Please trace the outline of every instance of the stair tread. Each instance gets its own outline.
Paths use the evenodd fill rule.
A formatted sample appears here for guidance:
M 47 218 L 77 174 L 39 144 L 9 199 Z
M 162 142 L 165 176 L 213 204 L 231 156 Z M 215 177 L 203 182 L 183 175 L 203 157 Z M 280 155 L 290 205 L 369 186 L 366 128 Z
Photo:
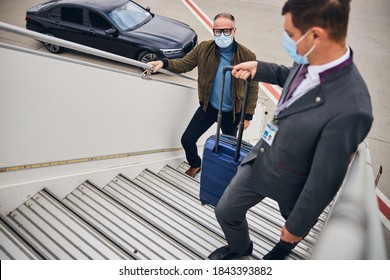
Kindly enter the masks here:
M 128 257 L 102 237 L 59 202 L 51 197 L 44 189 L 32 197 L 18 208 L 10 213 L 6 218 L 27 237 L 29 237 L 32 243 L 44 253 L 48 259 L 128 259 Z
M 92 222 L 114 240 L 123 248 L 131 252 L 134 258 L 139 259 L 152 259 L 156 260 L 161 259 L 195 259 L 198 257 L 184 247 L 179 245 L 171 239 L 130 211 L 119 204 L 92 185 L 86 182 L 80 186 L 65 198 L 65 201 L 74 207 L 79 213 Z
M 284 220 L 280 213 L 276 202 L 266 197 L 263 202 L 255 206 L 248 212 L 247 216 L 248 222 L 250 226 L 250 230 L 258 232 L 265 238 L 267 237 L 272 240 L 273 244 L 279 240 L 280 229 L 284 224 Z M 181 173 L 180 169 L 176 170 L 169 166 L 165 166 L 159 173 L 159 175 L 173 184 L 177 183 L 175 186 L 181 189 L 185 186 L 189 188 L 183 192 L 185 192 L 191 195 L 198 201 L 199 193 L 199 183 L 194 183 L 193 179 Z M 319 225 L 316 230 L 312 230 L 309 234 L 297 247 L 294 252 L 301 256 L 298 258 L 308 258 L 318 237 Z M 186 170 L 186 167 L 181 169 Z
M 6 218 L 2 216 L 0 220 L 0 238 L 1 242 L 0 251 L 0 260 L 37 260 L 42 259 L 33 249 L 16 235 L 15 234 L 7 222 Z
M 173 259 L 206 259 L 209 254 L 217 248 L 226 245 L 225 237 L 216 219 L 213 207 L 201 204 L 199 198 L 200 176 L 192 178 L 184 174 L 189 165 L 185 161 L 176 168 L 167 165 L 156 173 L 146 169 L 132 180 L 121 174 L 117 176 L 102 189 L 87 181 L 78 186 L 61 201 L 48 190 L 43 189 L 7 216 L 4 220 L 24 236 L 37 251 L 30 251 L 28 246 L 8 232 L 6 226 L 0 223 L 0 236 L 2 240 L 0 256 L 5 259 L 14 257 L 6 250 L 12 251 L 16 259 L 31 259 L 40 258 L 40 252 L 45 259 L 151 259 L 156 260 Z M 277 202 L 267 198 L 248 211 L 247 217 L 251 238 L 255 245 L 253 253 L 248 259 L 261 259 L 278 241 L 281 228 L 285 222 L 279 211 Z M 294 250 L 287 259 L 308 259 L 330 211 L 333 201 L 322 214 L 318 222 L 306 238 Z M 13 247 L 3 249 L 4 245 Z
M 116 197 L 135 213 L 169 236 L 176 240 L 204 259 L 207 257 L 211 249 L 215 246 L 225 246 L 223 238 L 208 230 L 201 226 L 178 211 L 146 191 L 130 180 L 123 176 L 118 176 L 105 187 L 105 190 Z

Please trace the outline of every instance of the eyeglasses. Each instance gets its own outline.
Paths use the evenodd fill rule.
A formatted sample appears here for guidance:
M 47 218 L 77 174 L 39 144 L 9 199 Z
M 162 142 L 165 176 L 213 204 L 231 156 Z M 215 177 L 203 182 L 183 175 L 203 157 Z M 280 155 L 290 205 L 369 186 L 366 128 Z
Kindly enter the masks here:
M 229 36 L 233 33 L 231 32 L 236 28 L 226 28 L 224 29 L 213 29 L 213 32 L 214 36 L 219 36 L 223 33 L 225 36 Z

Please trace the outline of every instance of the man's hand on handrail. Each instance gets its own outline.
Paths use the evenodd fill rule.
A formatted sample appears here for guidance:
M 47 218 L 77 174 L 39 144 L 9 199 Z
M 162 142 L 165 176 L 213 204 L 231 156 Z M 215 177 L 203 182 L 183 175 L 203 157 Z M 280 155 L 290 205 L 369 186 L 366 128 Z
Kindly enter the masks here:
M 148 68 L 147 73 L 149 76 L 151 73 L 155 73 L 159 71 L 163 66 L 163 62 L 160 60 L 158 61 L 152 61 L 147 63 L 148 65 L 152 65 L 154 67 L 153 70 L 149 70 Z

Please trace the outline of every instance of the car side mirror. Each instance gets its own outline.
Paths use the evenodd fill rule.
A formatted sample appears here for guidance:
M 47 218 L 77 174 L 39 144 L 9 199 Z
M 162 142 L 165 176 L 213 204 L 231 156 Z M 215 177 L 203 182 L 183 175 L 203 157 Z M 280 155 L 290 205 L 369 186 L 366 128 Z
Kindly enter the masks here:
M 145 9 L 147 12 L 151 12 L 151 8 L 150 7 L 146 7 Z
M 112 28 L 105 30 L 105 34 L 110 36 L 114 36 L 117 32 L 117 30 L 113 28 Z

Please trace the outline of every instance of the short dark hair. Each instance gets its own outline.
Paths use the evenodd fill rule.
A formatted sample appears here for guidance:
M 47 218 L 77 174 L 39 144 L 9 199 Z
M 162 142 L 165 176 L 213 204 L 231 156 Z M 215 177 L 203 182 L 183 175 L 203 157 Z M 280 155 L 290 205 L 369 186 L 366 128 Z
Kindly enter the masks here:
M 235 26 L 235 20 L 234 16 L 229 13 L 223 12 L 218 14 L 214 17 L 214 21 L 215 21 L 219 18 L 221 17 L 230 19 L 233 23 Z
M 340 41 L 346 38 L 347 32 L 350 8 L 350 0 L 288 0 L 284 5 L 282 9 L 282 16 L 291 12 L 293 25 L 303 33 L 304 33 L 312 27 L 317 26 L 323 28 L 328 32 L 330 39 L 336 41 Z

